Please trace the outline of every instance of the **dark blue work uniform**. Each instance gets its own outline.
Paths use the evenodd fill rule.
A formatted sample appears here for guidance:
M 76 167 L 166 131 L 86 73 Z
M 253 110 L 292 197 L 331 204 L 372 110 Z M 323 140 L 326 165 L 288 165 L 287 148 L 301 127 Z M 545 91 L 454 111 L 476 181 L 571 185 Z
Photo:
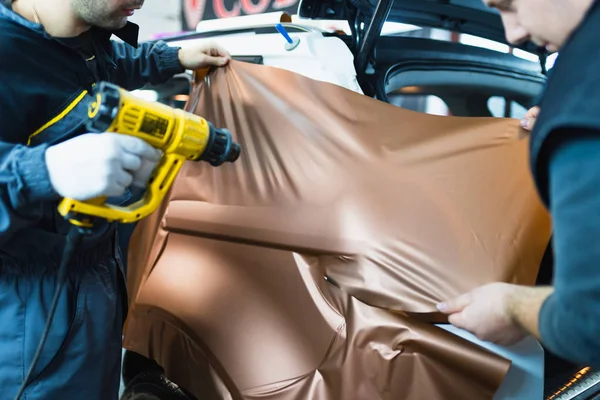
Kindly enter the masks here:
M 542 199 L 551 212 L 553 220 L 554 274 L 554 292 L 543 305 L 539 317 L 539 328 L 542 341 L 546 347 L 554 353 L 580 365 L 589 365 L 600 368 L 600 51 L 600 36 L 597 31 L 600 24 L 600 2 L 596 1 L 581 24 L 561 50 L 540 105 L 541 111 L 532 134 L 531 143 L 531 167 Z
M 56 273 L 69 224 L 56 211 L 59 197 L 50 184 L 45 162 L 45 150 L 50 146 L 84 133 L 83 118 L 91 97 L 89 93 L 97 80 L 108 80 L 132 91 L 148 83 L 160 83 L 183 71 L 178 59 L 178 50 L 160 42 L 137 45 L 138 27 L 132 23 L 115 33 L 126 43 L 110 42 L 111 33 L 94 27 L 87 34 L 92 43 L 93 57 L 83 57 L 80 49 L 50 37 L 41 26 L 28 21 L 4 6 L 0 7 L 0 399 L 10 399 L 15 395 L 29 367 L 40 339 L 56 284 Z M 24 399 L 64 400 L 69 399 L 108 400 L 117 398 L 120 378 L 121 338 L 127 302 L 123 269 L 118 250 L 115 224 L 105 224 L 92 236 L 87 238 L 71 264 L 68 281 L 59 303 L 56 316 L 42 356 L 34 374 L 35 378 L 25 393 Z

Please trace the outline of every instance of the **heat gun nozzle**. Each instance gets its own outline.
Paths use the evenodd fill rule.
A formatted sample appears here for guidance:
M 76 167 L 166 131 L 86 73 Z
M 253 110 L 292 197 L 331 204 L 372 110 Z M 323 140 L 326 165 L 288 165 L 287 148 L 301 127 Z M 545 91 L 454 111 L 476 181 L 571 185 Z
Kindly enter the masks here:
M 235 162 L 239 158 L 241 151 L 241 146 L 237 143 L 232 143 L 228 153 L 226 157 L 226 161 L 229 162 Z

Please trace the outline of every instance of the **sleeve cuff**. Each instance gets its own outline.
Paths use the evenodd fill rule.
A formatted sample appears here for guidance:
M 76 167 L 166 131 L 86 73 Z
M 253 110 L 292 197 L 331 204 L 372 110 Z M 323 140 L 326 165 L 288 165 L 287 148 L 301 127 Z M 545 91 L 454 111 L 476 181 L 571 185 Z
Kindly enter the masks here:
M 46 164 L 45 155 L 48 145 L 42 145 L 32 148 L 24 148 L 20 156 L 17 161 L 17 170 L 25 190 L 21 191 L 23 198 L 21 199 L 23 204 L 30 204 L 40 202 L 56 200 L 60 198 L 58 194 L 54 189 L 51 184 Z
M 538 319 L 538 323 L 540 334 L 542 340 L 546 339 L 548 335 L 545 335 L 548 329 L 547 329 L 550 324 L 550 316 L 548 312 L 548 309 L 552 308 L 552 304 L 554 301 L 554 294 L 550 294 L 545 300 L 542 304 L 539 313 Z
M 559 338 L 556 337 L 556 333 L 561 331 L 561 325 L 570 322 L 565 320 L 557 319 L 557 311 L 556 296 L 552 293 L 543 303 L 538 316 L 538 327 L 541 339 L 544 346 L 556 354 L 562 357 L 566 356 L 562 350 L 564 347 L 560 342 Z
M 570 308 L 566 308 L 561 305 L 557 296 L 553 294 L 548 297 L 541 307 L 538 319 L 538 325 L 542 343 L 548 350 L 561 357 L 576 363 L 597 365 L 600 361 L 600 351 L 598 350 L 597 327 L 594 320 L 586 319 L 586 313 L 581 313 L 578 307 Z
M 160 61 L 159 66 L 160 64 L 161 75 L 166 76 L 172 76 L 176 74 L 182 73 L 186 70 L 182 66 L 179 59 L 179 53 L 180 47 L 174 47 L 170 46 L 164 42 L 159 42 L 155 45 L 159 47 Z

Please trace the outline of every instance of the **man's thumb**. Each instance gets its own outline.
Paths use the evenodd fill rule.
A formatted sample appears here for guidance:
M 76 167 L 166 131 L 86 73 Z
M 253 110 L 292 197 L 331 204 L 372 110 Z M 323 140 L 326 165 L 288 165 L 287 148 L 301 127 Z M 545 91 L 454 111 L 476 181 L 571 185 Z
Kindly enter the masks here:
M 470 302 L 471 296 L 469 292 L 460 296 L 450 300 L 443 302 L 437 304 L 436 306 L 438 310 L 442 312 L 447 314 L 451 314 L 459 312 L 463 310 Z
M 217 56 L 206 55 L 205 58 L 205 65 L 218 67 L 226 65 L 229 60 L 227 57 Z
M 463 314 L 461 313 L 454 313 L 456 314 L 451 314 L 448 318 L 448 322 L 454 326 L 461 329 L 465 329 L 467 328 L 464 321 Z
M 534 118 L 525 118 L 520 121 L 520 123 L 521 127 L 527 130 L 531 131 L 533 128 L 536 121 L 536 119 Z

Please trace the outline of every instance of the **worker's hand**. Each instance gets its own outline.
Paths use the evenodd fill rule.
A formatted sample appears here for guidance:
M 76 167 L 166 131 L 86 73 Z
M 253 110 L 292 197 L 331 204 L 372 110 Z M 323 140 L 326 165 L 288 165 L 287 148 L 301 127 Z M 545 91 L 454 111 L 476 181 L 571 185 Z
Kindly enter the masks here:
M 482 286 L 451 300 L 438 304 L 438 309 L 442 312 L 449 315 L 449 322 L 456 327 L 467 330 L 475 335 L 481 340 L 492 342 L 502 345 L 511 345 L 520 341 L 526 336 L 526 332 L 511 318 L 509 310 L 511 297 L 517 295 L 521 287 L 504 283 L 493 283 Z
M 54 146 L 48 148 L 46 152 L 46 163 L 51 183 L 56 192 L 62 197 L 82 201 L 104 196 L 110 197 L 122 195 L 133 182 L 136 175 L 142 174 L 142 166 L 146 163 L 156 163 L 160 157 L 160 152 L 139 138 L 112 133 L 92 134 L 85 134 Z M 144 179 L 144 176 L 137 176 L 137 180 Z
M 157 164 L 157 161 L 148 159 L 146 158 L 142 158 L 142 165 L 138 170 L 134 172 L 132 186 L 140 188 L 146 188 L 149 179 Z
M 530 131 L 534 128 L 535 123 L 539 115 L 540 110 L 540 106 L 535 106 L 528 110 L 528 111 L 524 117 L 521 121 L 521 127 L 522 127 L 527 130 Z
M 229 61 L 231 57 L 227 50 L 215 43 L 203 43 L 183 48 L 179 50 L 179 61 L 183 68 L 191 70 L 196 70 L 214 66 L 218 67 L 225 66 Z

